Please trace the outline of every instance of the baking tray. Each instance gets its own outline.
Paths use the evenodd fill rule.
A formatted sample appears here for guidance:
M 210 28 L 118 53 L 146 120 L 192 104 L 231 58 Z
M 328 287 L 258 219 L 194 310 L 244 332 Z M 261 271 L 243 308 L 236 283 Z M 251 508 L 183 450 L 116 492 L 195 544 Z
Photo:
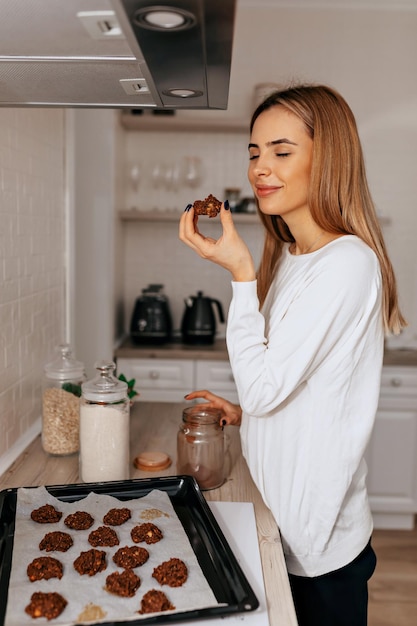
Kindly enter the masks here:
M 259 603 L 248 581 L 199 488 L 195 478 L 188 476 L 173 476 L 169 477 L 138 479 L 125 481 L 46 486 L 46 489 L 55 497 L 66 502 L 73 502 L 84 498 L 91 492 L 110 495 L 122 501 L 142 497 L 155 489 L 166 492 L 187 535 L 202 570 L 220 606 L 156 616 L 131 621 L 101 622 L 105 626 L 139 626 L 151 624 L 166 624 L 195 619 L 221 616 L 252 611 L 259 607 Z M 17 487 L 0 492 L 0 626 L 4 626 L 13 548 L 17 492 Z

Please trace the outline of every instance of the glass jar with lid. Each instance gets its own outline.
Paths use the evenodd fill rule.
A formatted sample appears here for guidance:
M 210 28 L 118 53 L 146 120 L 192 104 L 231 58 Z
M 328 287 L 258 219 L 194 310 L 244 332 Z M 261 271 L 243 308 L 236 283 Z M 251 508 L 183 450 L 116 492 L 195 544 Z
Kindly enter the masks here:
M 177 473 L 194 476 L 201 490 L 213 489 L 221 486 L 225 479 L 225 440 L 223 428 L 220 424 L 221 413 L 218 409 L 205 408 L 203 403 L 186 408 L 183 412 L 182 419 L 177 436 Z
M 129 478 L 130 404 L 127 384 L 114 376 L 115 363 L 111 361 L 102 361 L 95 364 L 98 374 L 95 378 L 83 383 L 80 410 L 80 477 L 83 482 L 95 482 L 125 480 Z
M 69 344 L 60 344 L 56 349 L 57 355 L 55 359 L 45 365 L 44 372 L 42 400 L 42 446 L 46 453 L 59 456 L 75 454 L 79 449 L 79 415 L 81 387 L 86 378 L 83 363 L 74 358 Z

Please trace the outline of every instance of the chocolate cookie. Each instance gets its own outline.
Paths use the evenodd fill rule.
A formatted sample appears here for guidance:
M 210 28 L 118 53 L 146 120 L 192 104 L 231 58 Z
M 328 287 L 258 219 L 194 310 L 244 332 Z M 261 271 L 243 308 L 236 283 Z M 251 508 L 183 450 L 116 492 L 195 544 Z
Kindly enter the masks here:
M 211 194 L 203 200 L 198 200 L 194 201 L 193 206 L 196 215 L 207 215 L 211 218 L 217 216 L 220 211 L 222 203 L 216 198 Z
M 74 562 L 74 569 L 81 575 L 86 575 L 93 576 L 107 568 L 106 555 L 105 551 L 100 551 L 93 548 L 80 554 Z
M 63 575 L 63 566 L 60 561 L 51 557 L 36 557 L 27 567 L 27 573 L 28 577 L 31 582 L 37 581 L 45 579 L 56 578 L 61 579 Z
M 88 512 L 80 511 L 68 515 L 64 520 L 64 524 L 68 527 L 74 530 L 85 530 L 91 527 L 94 523 L 94 519 Z
M 144 548 L 137 546 L 124 546 L 117 550 L 113 557 L 113 562 L 119 567 L 126 569 L 133 569 L 142 565 L 149 559 L 149 552 Z
M 180 587 L 185 583 L 188 577 L 188 571 L 184 562 L 177 558 L 172 558 L 169 560 L 164 562 L 155 568 L 154 568 L 152 576 L 162 585 L 167 585 L 171 587 Z
M 126 508 L 113 508 L 108 511 L 108 513 L 104 515 L 103 519 L 103 523 L 109 525 L 114 526 L 118 526 L 123 524 L 131 518 L 131 513 L 130 509 Z
M 159 542 L 163 537 L 163 533 L 157 526 L 152 523 L 144 523 L 134 527 L 131 532 L 131 536 L 132 540 L 136 543 L 145 542 L 149 545 Z
M 54 531 L 46 534 L 39 544 L 39 549 L 48 552 L 54 551 L 65 552 L 73 545 L 73 540 L 70 534 L 64 532 L 58 531 Z
M 65 598 L 58 593 L 54 592 L 47 593 L 39 592 L 32 593 L 30 604 L 25 607 L 25 612 L 33 618 L 45 617 L 49 620 L 57 618 L 65 608 L 67 604 Z
M 113 529 L 106 526 L 101 526 L 89 534 L 88 541 L 93 547 L 112 547 L 119 544 L 119 539 L 116 532 Z
M 117 571 L 107 576 L 106 581 L 106 590 L 111 593 L 123 597 L 133 597 L 135 594 L 141 583 L 140 577 L 134 573 L 132 569 L 126 569 L 121 573 Z
M 141 607 L 138 613 L 143 614 L 166 611 L 175 609 L 175 606 L 172 605 L 166 596 L 163 592 L 158 590 L 153 589 L 145 593 L 141 601 Z
M 62 516 L 62 512 L 59 512 L 53 505 L 47 504 L 36 509 L 31 512 L 31 519 L 36 522 L 44 524 L 49 523 L 54 523 L 59 522 Z

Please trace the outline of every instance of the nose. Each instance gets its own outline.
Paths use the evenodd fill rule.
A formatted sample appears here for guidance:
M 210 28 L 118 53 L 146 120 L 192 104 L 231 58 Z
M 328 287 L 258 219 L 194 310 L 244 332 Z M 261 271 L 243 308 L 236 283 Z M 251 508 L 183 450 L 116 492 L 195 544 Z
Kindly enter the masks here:
M 254 174 L 257 176 L 266 176 L 270 174 L 272 170 L 268 163 L 266 159 L 262 159 L 261 157 L 258 157 L 254 166 Z

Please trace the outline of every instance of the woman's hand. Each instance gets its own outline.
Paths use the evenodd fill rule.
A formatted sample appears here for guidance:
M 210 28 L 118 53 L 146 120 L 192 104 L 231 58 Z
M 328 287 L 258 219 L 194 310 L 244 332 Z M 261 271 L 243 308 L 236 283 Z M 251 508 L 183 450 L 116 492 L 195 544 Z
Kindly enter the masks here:
M 179 238 L 202 257 L 220 265 L 231 273 L 233 280 L 243 282 L 255 280 L 256 276 L 253 259 L 247 246 L 238 234 L 234 226 L 231 213 L 223 204 L 220 213 L 220 218 L 223 231 L 221 236 L 216 240 L 210 237 L 206 237 L 200 233 L 197 223 L 199 218 L 194 213 L 193 207 L 186 209 L 181 218 L 179 228 Z
M 207 390 L 200 390 L 198 391 L 193 391 L 185 396 L 185 400 L 191 400 L 199 398 L 204 398 L 207 402 L 203 404 L 207 408 L 219 409 L 222 415 L 220 421 L 221 425 L 234 425 L 239 426 L 241 422 L 242 411 L 239 405 L 230 402 L 223 398 L 212 393 Z

